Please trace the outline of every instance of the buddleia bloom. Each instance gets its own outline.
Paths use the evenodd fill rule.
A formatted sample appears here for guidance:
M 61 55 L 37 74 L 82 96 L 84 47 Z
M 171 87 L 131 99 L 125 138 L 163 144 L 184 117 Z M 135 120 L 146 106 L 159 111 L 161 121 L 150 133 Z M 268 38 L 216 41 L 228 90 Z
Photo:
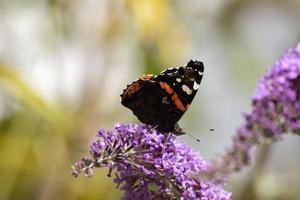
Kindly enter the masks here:
M 127 125 L 117 124 L 113 131 L 108 131 L 100 130 L 97 135 L 97 139 L 90 146 L 91 158 L 83 158 L 73 166 L 73 175 L 77 177 L 81 172 L 88 176 L 92 176 L 95 168 L 108 167 L 108 177 L 115 171 L 115 177 L 114 181 L 117 187 L 125 191 L 123 199 L 196 199 L 219 200 L 226 200 L 231 199 L 231 194 L 222 189 L 223 185 L 215 183 L 214 181 L 203 181 L 189 177 L 192 171 L 204 171 L 208 170 L 210 165 L 198 154 L 191 149 L 186 145 L 178 141 L 174 135 L 167 135 L 143 125 L 131 124 Z
M 241 127 L 237 129 L 237 132 L 233 139 L 232 147 L 228 148 L 221 161 L 222 162 L 216 162 L 215 166 L 210 169 L 212 174 L 227 175 L 232 172 L 241 170 L 245 166 L 249 164 L 251 159 L 250 152 L 253 146 L 263 143 L 271 143 L 280 140 L 284 134 L 289 133 L 300 135 L 300 42 L 295 48 L 287 50 L 283 55 L 267 72 L 259 82 L 255 94 L 252 99 L 252 108 L 251 112 L 244 114 L 245 123 Z

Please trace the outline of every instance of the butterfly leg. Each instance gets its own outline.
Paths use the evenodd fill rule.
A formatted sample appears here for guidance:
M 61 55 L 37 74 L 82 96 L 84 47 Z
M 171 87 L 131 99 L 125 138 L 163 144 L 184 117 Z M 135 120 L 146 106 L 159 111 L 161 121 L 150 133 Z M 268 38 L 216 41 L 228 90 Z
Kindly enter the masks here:
M 163 156 L 165 148 L 165 147 L 167 144 L 169 139 L 172 134 L 173 133 L 169 132 L 168 133 L 165 140 L 163 144 L 163 148 L 162 155 Z

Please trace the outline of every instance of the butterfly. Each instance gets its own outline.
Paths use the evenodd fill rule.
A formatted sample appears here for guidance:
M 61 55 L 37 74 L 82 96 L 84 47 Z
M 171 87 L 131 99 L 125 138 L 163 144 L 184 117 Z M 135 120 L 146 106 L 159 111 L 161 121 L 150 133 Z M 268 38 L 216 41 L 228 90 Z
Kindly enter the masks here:
M 185 134 L 184 133 L 177 123 L 189 107 L 197 92 L 203 76 L 204 70 L 204 64 L 200 61 L 195 61 L 191 60 L 184 66 L 176 68 L 169 68 L 163 71 L 159 75 L 145 74 L 135 81 L 128 85 L 121 95 L 121 104 L 130 109 L 137 118 L 143 123 L 154 127 L 158 130 L 166 133 L 171 132 L 177 135 Z

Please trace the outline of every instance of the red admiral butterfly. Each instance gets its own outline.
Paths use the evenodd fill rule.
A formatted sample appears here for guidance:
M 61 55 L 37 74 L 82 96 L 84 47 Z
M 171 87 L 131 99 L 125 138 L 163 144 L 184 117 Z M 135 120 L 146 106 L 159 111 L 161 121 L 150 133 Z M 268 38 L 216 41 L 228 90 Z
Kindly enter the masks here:
M 154 75 L 150 74 L 144 75 L 135 81 L 126 88 L 121 95 L 121 104 L 132 110 L 134 115 L 142 122 L 148 125 L 150 125 L 163 132 L 172 132 L 178 135 L 184 134 L 177 123 L 188 108 L 197 92 L 199 86 L 203 75 L 204 69 L 203 62 L 190 60 L 186 67 L 173 68 L 169 68 L 163 71 L 158 75 Z

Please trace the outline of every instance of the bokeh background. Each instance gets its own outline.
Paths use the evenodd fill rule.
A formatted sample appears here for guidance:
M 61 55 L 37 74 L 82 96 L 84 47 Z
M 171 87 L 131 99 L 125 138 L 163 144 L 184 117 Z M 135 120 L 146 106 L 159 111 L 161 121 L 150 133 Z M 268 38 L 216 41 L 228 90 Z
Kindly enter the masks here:
M 192 1 L 178 0 L 0 0 L 0 200 L 37 199 L 45 200 L 76 199 L 88 200 L 99 199 L 119 199 L 123 193 L 115 189 L 111 178 L 106 177 L 107 169 L 98 169 L 93 177 L 88 179 L 82 176 L 76 179 L 70 175 L 70 165 L 85 155 L 88 155 L 88 146 L 99 128 L 111 129 L 116 122 L 137 122 L 131 111 L 121 106 L 119 96 L 125 86 L 144 73 L 158 73 L 165 68 L 185 65 L 191 59 L 199 59 L 205 63 L 205 75 L 197 95 L 192 105 L 179 123 L 185 130 L 201 140 L 197 142 L 189 136 L 181 136 L 180 140 L 186 142 L 208 160 L 213 159 L 229 145 L 231 137 L 243 121 L 240 113 L 250 109 L 250 100 L 257 82 L 263 74 L 287 48 L 292 47 L 300 40 L 300 0 L 238 0 L 216 1 L 196 0 Z M 256 158 L 253 165 L 242 172 L 230 177 L 226 189 L 233 192 L 234 199 L 261 199 L 272 200 L 287 199 L 296 200 L 300 197 L 299 146 L 300 139 L 295 136 L 287 135 L 282 142 L 269 146 L 263 146 L 256 149 Z M 216 132 L 210 132 L 209 128 L 214 128 Z

